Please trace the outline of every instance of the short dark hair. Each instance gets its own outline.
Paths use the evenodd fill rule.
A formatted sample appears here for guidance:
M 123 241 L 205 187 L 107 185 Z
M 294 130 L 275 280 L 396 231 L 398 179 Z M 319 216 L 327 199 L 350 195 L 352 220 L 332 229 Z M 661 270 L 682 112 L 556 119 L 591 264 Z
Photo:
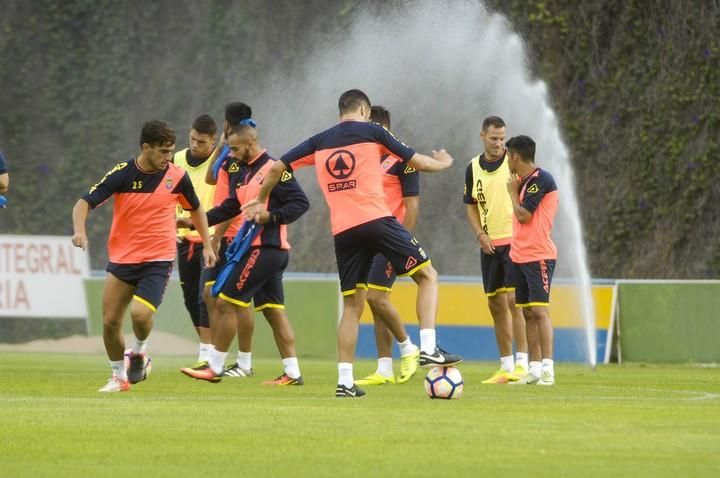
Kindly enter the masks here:
M 176 136 L 174 131 L 170 128 L 168 124 L 163 121 L 157 120 L 150 120 L 143 125 L 141 132 L 140 145 L 145 144 L 152 146 L 161 146 L 174 145 L 176 141 Z
M 384 126 L 389 129 L 391 127 L 390 112 L 384 107 L 379 105 L 371 106 L 371 111 L 370 118 L 372 122 L 378 123 Z
M 509 152 L 514 152 L 520 155 L 524 162 L 534 162 L 536 148 L 536 144 L 534 140 L 528 136 L 522 135 L 512 137 L 512 138 L 506 142 L 506 147 Z
M 232 125 L 228 128 L 227 135 L 228 138 L 233 135 L 239 135 L 249 129 L 255 129 L 252 125 L 248 124 L 240 124 L 238 125 Z
M 487 131 L 490 126 L 497 128 L 501 128 L 506 126 L 504 120 L 498 116 L 490 116 L 485 118 L 482 124 L 482 131 Z
M 217 125 L 215 121 L 209 114 L 204 114 L 197 117 L 194 121 L 191 128 L 201 134 L 209 135 L 214 137 L 217 132 Z
M 231 126 L 235 126 L 241 121 L 252 117 L 252 110 L 250 106 L 242 102 L 232 102 L 227 104 L 225 108 L 225 119 Z
M 363 104 L 368 107 L 372 106 L 370 100 L 365 93 L 358 89 L 352 89 L 343 93 L 338 100 L 339 113 L 342 114 L 359 109 Z

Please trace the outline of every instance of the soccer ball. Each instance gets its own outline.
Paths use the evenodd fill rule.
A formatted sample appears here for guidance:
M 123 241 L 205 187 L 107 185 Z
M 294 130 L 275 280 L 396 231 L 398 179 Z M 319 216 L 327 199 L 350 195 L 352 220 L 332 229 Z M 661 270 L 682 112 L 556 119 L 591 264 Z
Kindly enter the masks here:
M 143 372 L 142 376 L 138 381 L 144 380 L 151 374 L 152 368 L 152 362 L 148 354 L 143 354 Z M 124 358 L 124 365 L 127 372 L 130 366 L 130 358 L 132 354 L 132 348 L 125 349 Z M 130 383 L 133 383 L 132 379 Z
M 459 370 L 454 367 L 433 367 L 426 375 L 424 383 L 426 392 L 431 399 L 452 399 L 459 398 L 462 394 L 464 384 L 462 376 Z

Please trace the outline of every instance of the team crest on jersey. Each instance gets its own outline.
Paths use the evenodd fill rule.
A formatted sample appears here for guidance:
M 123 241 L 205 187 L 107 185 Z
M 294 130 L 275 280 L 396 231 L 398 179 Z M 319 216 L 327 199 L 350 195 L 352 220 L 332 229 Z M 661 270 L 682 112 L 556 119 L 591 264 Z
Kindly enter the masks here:
M 529 194 L 533 194 L 538 192 L 539 190 L 539 188 L 537 184 L 533 184 L 525 191 Z
M 173 187 L 173 182 L 171 177 L 169 177 L 165 179 L 165 185 L 166 189 L 171 190 Z
M 280 181 L 282 182 L 286 182 L 292 179 L 292 173 L 291 173 L 288 171 L 284 171 L 282 174 Z
M 228 169 L 229 174 L 230 173 L 235 173 L 239 171 L 239 167 L 237 163 L 236 162 L 232 162 Z

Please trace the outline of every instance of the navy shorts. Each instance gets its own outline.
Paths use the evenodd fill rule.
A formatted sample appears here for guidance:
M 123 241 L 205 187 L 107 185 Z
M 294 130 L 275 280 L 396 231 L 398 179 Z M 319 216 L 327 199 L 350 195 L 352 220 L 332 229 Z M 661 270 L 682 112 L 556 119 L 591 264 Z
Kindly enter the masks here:
M 334 236 L 335 251 L 342 294 L 346 296 L 353 294 L 359 289 L 367 289 L 368 276 L 373 259 L 378 253 L 383 254 L 393 266 L 398 276 L 409 276 L 430 263 L 429 257 L 414 237 L 399 223 L 395 217 L 390 216 L 373 220 L 342 232 Z
M 503 246 L 495 246 L 495 254 L 487 254 L 481 251 L 481 267 L 484 290 L 487 296 L 493 296 L 498 293 L 505 292 L 512 292 L 515 288 L 515 266 L 510 258 L 510 244 Z
M 237 305 L 244 307 L 249 307 L 252 300 L 257 311 L 267 308 L 275 308 L 284 309 L 284 294 L 282 282 L 283 273 L 288 264 L 289 258 L 288 251 L 272 247 L 252 247 L 235 266 L 218 297 Z
M 551 284 L 556 261 L 554 260 L 541 260 L 525 263 L 515 263 L 517 281 L 515 290 L 516 298 L 516 306 L 520 307 L 543 306 L 549 306 L 549 300 Z
M 201 283 L 201 274 L 203 266 L 203 244 L 182 239 L 177 245 L 178 272 L 186 309 L 190 315 L 194 326 L 198 327 L 200 323 L 200 307 L 202 306 Z
M 368 288 L 373 289 L 390 292 L 396 279 L 395 269 L 385 256 L 381 254 L 377 254 L 372 260 L 372 263 L 368 275 L 367 284 Z
M 120 264 L 109 262 L 105 270 L 112 274 L 120 280 L 135 287 L 134 298 L 155 312 L 160 305 L 162 301 L 172 269 L 173 263 L 169 261 L 161 261 L 136 264 Z

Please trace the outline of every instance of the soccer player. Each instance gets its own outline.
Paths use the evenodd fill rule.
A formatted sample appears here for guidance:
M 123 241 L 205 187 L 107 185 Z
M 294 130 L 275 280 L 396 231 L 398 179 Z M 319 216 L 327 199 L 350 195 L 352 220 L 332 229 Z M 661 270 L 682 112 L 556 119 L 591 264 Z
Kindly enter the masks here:
M 212 339 L 208 315 L 204 304 L 202 297 L 201 274 L 203 266 L 202 261 L 202 240 L 197 231 L 181 227 L 177 232 L 178 241 L 177 248 L 179 277 L 184 299 L 184 303 L 199 337 L 198 363 L 207 362 L 212 348 Z M 175 153 L 173 163 L 187 172 L 202 206 L 206 211 L 213 206 L 215 187 L 206 183 L 206 175 L 211 165 L 211 157 L 215 151 L 217 125 L 211 116 L 204 114 L 194 120 L 189 135 L 189 147 Z M 190 218 L 190 214 L 178 206 L 178 217 Z M 214 231 L 210 229 L 211 236 Z
M 223 133 L 217 148 L 218 154 L 211 157 L 211 163 L 206 175 L 206 184 L 216 185 L 213 206 L 219 206 L 227 198 L 234 195 L 234 189 L 230 187 L 234 176 L 240 173 L 240 166 L 237 160 L 230 155 L 230 150 L 225 139 L 228 135 L 231 127 L 239 126 L 243 122 L 254 124 L 251 119 L 252 111 L 250 106 L 242 102 L 236 101 L 226 105 L 224 118 Z M 243 217 L 237 216 L 236 218 L 217 225 L 211 239 L 212 244 L 218 255 L 218 260 L 215 267 L 203 269 L 201 279 L 203 286 L 203 301 L 206 306 L 200 310 L 201 315 L 207 314 L 213 337 L 213 345 L 215 326 L 219 313 L 217 309 L 218 299 L 211 294 L 211 289 L 225 261 L 225 252 L 243 223 Z M 238 352 L 236 361 L 225 369 L 224 377 L 241 378 L 253 375 L 251 356 L 251 343 L 252 329 L 245 330 L 251 322 L 238 323 Z M 209 367 L 209 361 L 196 363 L 193 368 L 200 369 Z
M 508 162 L 512 175 L 507 181 L 507 189 L 513 205 L 513 231 L 510 255 L 516 269 L 516 305 L 521 308 L 526 321 L 527 337 L 531 350 L 536 350 L 538 343 L 542 359 L 541 365 L 534 361 L 530 363 L 529 373 L 517 383 L 554 386 L 553 345 L 553 329 L 549 313 L 549 299 L 552 278 L 557 256 L 557 249 L 551 238 L 551 232 L 558 205 L 558 191 L 553 177 L 546 171 L 536 167 L 534 162 L 536 147 L 534 140 L 527 136 L 516 136 L 507 141 Z
M 434 152 L 432 157 L 420 154 L 403 144 L 382 126 L 369 122 L 371 106 L 369 98 L 361 90 L 348 90 L 339 97 L 340 123 L 306 140 L 287 153 L 269 169 L 257 198 L 244 205 L 243 209 L 250 218 L 261 218 L 267 211 L 266 202 L 271 191 L 280 181 L 284 173 L 306 166 L 314 165 L 317 178 L 330 210 L 331 224 L 343 300 L 343 311 L 338 327 L 338 381 L 335 397 L 361 397 L 366 393 L 354 384 L 352 364 L 356 346 L 359 320 L 366 298 L 368 273 L 374 256 L 380 252 L 391 262 L 397 274 L 410 276 L 418 285 L 417 312 L 420 323 L 420 349 L 419 364 L 423 366 L 452 365 L 462 361 L 462 357 L 444 352 L 436 346 L 435 322 L 437 311 L 438 279 L 427 254 L 414 237 L 393 217 L 384 200 L 382 173 L 399 161 L 421 171 L 439 171 L 450 167 L 454 159 L 444 150 Z M 390 155 L 380 163 L 384 154 Z
M 146 354 L 147 340 L 152 328 L 152 316 L 161 302 L 176 254 L 176 204 L 191 211 L 191 218 L 203 241 L 203 260 L 212 267 L 216 259 L 210 244 L 206 217 L 187 173 L 170 162 L 175 144 L 175 132 L 163 121 L 152 120 L 144 124 L 140 138 L 141 152 L 137 158 L 118 164 L 98 183 L 75 204 L 72 213 L 74 233 L 72 240 L 74 246 L 86 249 L 88 244 L 86 223 L 89 211 L 114 197 L 113 220 L 108 242 L 109 259 L 103 297 L 103 338 L 113 375 L 99 392 L 117 392 L 128 391 L 131 384 L 146 379 L 146 369 L 149 359 Z M 129 355 L 129 368 L 124 365 L 124 340 L 122 334 L 122 322 L 129 304 L 135 340 Z
M 466 217 L 480 247 L 483 284 L 494 326 L 496 341 L 500 355 L 500 368 L 493 376 L 482 382 L 486 384 L 504 384 L 515 381 L 528 373 L 528 349 L 525 330 L 525 321 L 521 311 L 515 307 L 514 282 L 513 273 L 514 267 L 510 258 L 510 246 L 512 238 L 512 222 L 513 214 L 512 203 L 507 193 L 507 181 L 511 176 L 504 144 L 506 132 L 505 122 L 500 117 L 490 116 L 483 120 L 480 136 L 485 152 L 472 158 L 466 169 L 463 201 L 466 206 Z M 513 337 L 516 345 L 516 361 L 513 356 Z
M 5 159 L 3 155 L 2 151 L 0 151 L 0 194 L 6 194 L 8 190 L 9 186 L 9 176 Z
M 264 213 L 255 218 L 256 223 L 263 225 L 260 233 L 253 242 L 251 247 L 234 267 L 220 294 L 217 306 L 218 314 L 215 338 L 215 348 L 210 357 L 209 367 L 197 369 L 189 368 L 182 369 L 183 373 L 194 378 L 215 382 L 220 381 L 225 372 L 225 360 L 228 349 L 240 325 L 245 332 L 239 343 L 239 349 L 249 355 L 254 323 L 249 303 L 254 301 L 255 311 L 262 311 L 271 326 L 284 365 L 284 373 L 275 379 L 264 383 L 275 385 L 303 385 L 296 353 L 294 332 L 285 312 L 282 277 L 289 260 L 287 234 L 287 225 L 298 219 L 310 206 L 307 198 L 292 174 L 286 173 L 270 195 Z M 276 161 L 269 156 L 258 140 L 257 130 L 247 123 L 230 129 L 227 140 L 232 156 L 242 168 L 233 182 L 233 195 L 208 213 L 209 224 L 216 224 L 235 217 L 242 212 L 240 206 L 256 196 L 268 171 Z M 248 375 L 252 373 L 252 368 L 246 371 Z
M 395 282 L 396 276 L 393 266 L 381 253 L 374 257 L 368 276 L 367 301 L 373 314 L 375 338 L 378 354 L 378 364 L 375 372 L 362 379 L 354 381 L 358 385 L 379 385 L 396 383 L 392 365 L 392 344 L 393 336 L 385 323 L 385 317 L 391 316 L 390 324 L 402 324 L 399 314 L 389 299 L 392 286 Z M 419 206 L 419 174 L 415 169 L 398 161 L 395 165 L 385 171 L 383 178 L 383 186 L 386 197 L 385 202 L 392 213 L 410 232 L 415 228 Z M 411 342 L 404 327 L 397 326 L 398 344 L 401 356 L 401 368 L 397 383 L 405 383 L 413 376 L 417 369 L 418 364 L 419 348 Z M 370 120 L 389 130 L 391 125 L 389 110 L 381 106 L 375 105 L 371 107 Z

